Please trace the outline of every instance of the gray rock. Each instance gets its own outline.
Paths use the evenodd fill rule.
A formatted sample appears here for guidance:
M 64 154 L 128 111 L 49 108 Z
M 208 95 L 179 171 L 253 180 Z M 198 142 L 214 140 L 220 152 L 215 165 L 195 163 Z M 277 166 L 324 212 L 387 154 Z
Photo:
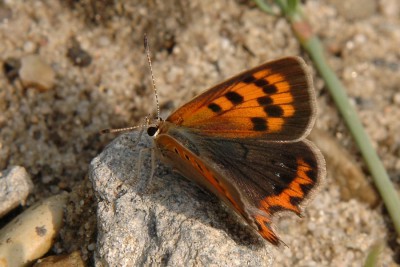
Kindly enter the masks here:
M 173 173 L 161 163 L 157 166 L 154 177 L 150 183 L 148 178 L 151 170 L 151 161 L 148 153 L 143 152 L 144 157 L 140 165 L 140 179 L 134 179 L 138 173 L 137 165 L 139 150 L 151 146 L 148 137 L 143 135 L 142 140 L 135 150 L 134 144 L 137 137 L 137 133 L 129 133 L 116 138 L 102 153 L 91 162 L 89 176 L 92 181 L 98 203 L 97 213 L 98 221 L 98 236 L 95 260 L 97 266 L 271 266 L 273 259 L 270 245 L 241 222 L 238 217 L 231 212 L 219 202 L 217 198 L 201 190 L 192 183 Z
M 29 175 L 23 167 L 18 166 L 14 166 L 0 172 L 0 218 L 19 205 L 24 205 L 25 201 L 29 194 L 33 189 L 33 184 Z

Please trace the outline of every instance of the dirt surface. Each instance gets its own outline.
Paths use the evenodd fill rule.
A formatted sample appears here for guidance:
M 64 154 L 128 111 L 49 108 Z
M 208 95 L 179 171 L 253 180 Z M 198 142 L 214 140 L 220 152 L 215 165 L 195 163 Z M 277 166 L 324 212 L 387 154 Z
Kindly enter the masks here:
M 22 86 L 20 79 L 0 74 L 0 171 L 16 164 L 25 167 L 32 178 L 35 190 L 28 200 L 28 206 L 40 199 L 65 191 L 72 192 L 73 197 L 69 205 L 66 225 L 51 253 L 56 254 L 80 250 L 88 264 L 91 265 L 96 233 L 95 208 L 90 185 L 86 177 L 89 163 L 114 136 L 97 134 L 101 129 L 139 125 L 146 115 L 155 111 L 155 102 L 143 44 L 143 34 L 147 32 L 153 57 L 153 65 L 163 117 L 205 89 L 241 71 L 270 60 L 289 55 L 301 55 L 311 67 L 311 62 L 301 49 L 288 24 L 283 18 L 266 15 L 248 1 L 189 1 L 181 0 L 159 1 L 35 1 L 28 4 L 21 1 L 0 1 L 0 59 L 4 64 L 12 59 L 17 61 L 31 54 L 38 54 L 55 72 L 55 87 L 45 90 Z M 314 1 L 305 1 L 304 11 L 326 48 L 329 62 L 347 88 L 349 96 L 369 134 L 392 179 L 396 184 L 400 183 L 400 61 L 400 3 L 396 0 L 366 0 L 362 5 L 357 1 Z M 374 208 L 355 200 L 343 201 L 334 178 L 328 173 L 326 182 L 306 211 L 303 219 L 284 216 L 278 222 L 277 228 L 288 247 L 274 251 L 276 266 L 361 266 L 373 244 L 380 242 L 384 244 L 381 262 L 383 266 L 392 266 L 399 262 L 399 246 L 382 205 Z M 330 133 L 348 150 L 365 170 L 358 151 L 321 80 L 313 71 L 318 100 L 319 117 L 315 126 Z

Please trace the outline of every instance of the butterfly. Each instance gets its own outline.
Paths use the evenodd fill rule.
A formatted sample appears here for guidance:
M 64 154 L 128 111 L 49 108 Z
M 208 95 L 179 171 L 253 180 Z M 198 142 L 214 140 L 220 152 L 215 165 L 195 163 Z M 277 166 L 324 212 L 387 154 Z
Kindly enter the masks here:
M 185 177 L 214 194 L 241 217 L 266 240 L 275 245 L 280 245 L 281 241 L 274 230 L 272 222 L 275 215 L 280 212 L 291 211 L 300 216 L 302 206 L 314 193 L 325 176 L 325 162 L 322 155 L 313 143 L 305 139 L 313 127 L 316 116 L 316 100 L 311 78 L 304 61 L 298 57 L 286 57 L 259 66 L 237 75 L 219 84 L 199 95 L 175 111 L 165 121 L 157 117 L 154 122 L 148 123 L 147 134 L 153 138 L 159 158 Z

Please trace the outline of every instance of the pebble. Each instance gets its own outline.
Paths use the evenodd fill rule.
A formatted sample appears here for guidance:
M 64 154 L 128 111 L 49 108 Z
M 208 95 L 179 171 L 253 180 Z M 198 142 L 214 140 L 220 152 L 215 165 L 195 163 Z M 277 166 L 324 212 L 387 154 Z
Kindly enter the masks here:
M 24 87 L 32 87 L 37 89 L 41 91 L 45 91 L 49 90 L 53 88 L 55 84 L 55 73 L 53 69 L 38 55 L 29 55 L 21 59 L 21 68 L 19 71 L 19 76 Z
M 34 187 L 29 175 L 23 167 L 17 166 L 12 167 L 0 172 L 0 218 L 7 214 L 10 211 L 20 205 L 24 205 L 27 197 L 32 191 Z
M 74 65 L 81 67 L 86 67 L 90 65 L 92 61 L 92 57 L 91 56 L 88 52 L 81 48 L 80 44 L 79 43 L 76 39 L 72 38 L 71 43 L 71 47 L 68 49 L 67 53 L 67 57 L 71 60 Z
M 23 48 L 26 53 L 33 53 L 36 49 L 37 48 L 35 43 L 31 41 L 27 41 L 26 43 L 25 41 Z
M 78 267 L 84 267 L 85 265 L 84 261 L 83 260 L 79 251 L 75 251 L 67 255 L 63 255 L 49 256 L 45 258 L 38 260 L 38 262 L 32 267 L 71 267 L 69 266 Z
M 20 59 L 12 58 L 11 57 L 6 59 L 5 60 L 3 63 L 3 69 L 4 73 L 8 80 L 8 81 L 12 83 L 16 79 L 19 77 L 19 72 L 21 65 Z
M 48 252 L 56 236 L 62 225 L 63 219 L 63 211 L 66 204 L 68 194 L 64 193 L 49 198 L 39 202 L 28 209 L 14 219 L 0 230 L 0 266 L 24 266 L 41 257 Z
M 94 251 L 96 247 L 96 244 L 94 243 L 92 243 L 88 245 L 88 250 L 90 251 Z

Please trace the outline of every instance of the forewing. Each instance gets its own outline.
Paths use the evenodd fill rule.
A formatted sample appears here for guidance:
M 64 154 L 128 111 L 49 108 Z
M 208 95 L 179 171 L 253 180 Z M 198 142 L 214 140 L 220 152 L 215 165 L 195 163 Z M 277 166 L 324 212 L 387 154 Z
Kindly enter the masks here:
M 238 75 L 214 87 L 195 98 L 180 108 L 167 118 L 167 121 L 182 126 L 199 130 L 206 135 L 230 138 L 244 138 L 265 136 L 269 140 L 298 140 L 308 134 L 315 119 L 315 98 L 312 87 L 312 83 L 303 60 L 297 57 L 288 57 L 267 63 Z

